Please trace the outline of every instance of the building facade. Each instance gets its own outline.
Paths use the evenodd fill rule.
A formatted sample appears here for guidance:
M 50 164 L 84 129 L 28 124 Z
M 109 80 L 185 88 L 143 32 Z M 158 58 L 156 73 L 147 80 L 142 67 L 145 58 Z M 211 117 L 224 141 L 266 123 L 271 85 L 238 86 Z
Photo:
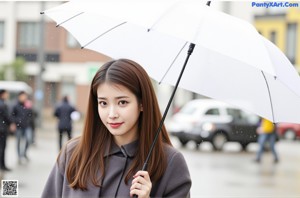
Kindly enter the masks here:
M 300 12 L 300 8 L 293 7 L 285 9 L 280 12 L 271 12 L 266 9 L 264 13 L 262 13 L 255 15 L 255 22 L 254 24 L 257 29 L 263 36 L 267 38 L 280 48 L 286 55 L 294 66 L 299 70 L 300 68 Z
M 28 82 L 34 91 L 37 86 L 37 78 L 41 77 L 44 83 L 43 98 L 45 108 L 51 108 L 65 95 L 69 95 L 71 102 L 74 103 L 81 112 L 85 113 L 87 99 L 90 81 L 96 70 L 106 61 L 110 58 L 100 54 L 86 49 L 82 50 L 74 38 L 65 30 L 61 27 L 57 28 L 55 23 L 47 17 L 40 15 L 40 11 L 53 7 L 63 2 L 56 2 L 4 1 L 0 1 L 0 65 L 11 62 L 18 57 L 22 57 L 26 60 L 25 71 L 29 78 Z M 39 57 L 39 53 L 42 49 L 44 53 L 44 57 L 43 70 Z M 41 22 L 43 16 L 44 18 L 44 32 L 41 31 Z M 32 97 L 34 101 L 38 95 L 34 93 Z M 43 41 L 43 49 L 40 48 Z

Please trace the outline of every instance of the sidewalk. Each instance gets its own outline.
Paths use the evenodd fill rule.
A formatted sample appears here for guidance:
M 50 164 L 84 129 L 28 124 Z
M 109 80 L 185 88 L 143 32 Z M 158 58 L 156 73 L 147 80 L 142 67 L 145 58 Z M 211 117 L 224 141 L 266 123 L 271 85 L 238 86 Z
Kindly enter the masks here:
M 14 135 L 8 138 L 6 153 L 6 162 L 7 166 L 13 170 L 5 173 L 4 172 L 3 179 L 8 180 L 18 180 L 19 197 L 40 197 L 46 181 L 51 170 L 55 163 L 57 156 L 59 152 L 58 145 L 58 133 L 56 129 L 56 120 L 47 119 L 47 124 L 45 120 L 42 129 L 37 129 L 36 134 L 36 144 L 31 146 L 28 151 L 29 162 L 27 163 L 18 164 L 18 161 L 16 149 L 16 143 Z M 82 122 L 74 123 L 73 136 L 74 137 L 79 135 L 81 131 L 82 126 Z M 65 135 L 64 142 L 68 139 Z M 0 175 L 1 178 L 1 172 Z

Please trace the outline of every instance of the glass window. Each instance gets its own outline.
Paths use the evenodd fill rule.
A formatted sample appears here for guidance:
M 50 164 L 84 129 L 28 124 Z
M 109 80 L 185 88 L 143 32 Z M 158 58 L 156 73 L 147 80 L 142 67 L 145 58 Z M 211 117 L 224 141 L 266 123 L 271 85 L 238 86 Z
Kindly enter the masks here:
M 270 34 L 270 41 L 274 43 L 276 46 L 276 43 L 277 35 L 275 31 L 272 31 Z
M 0 48 L 4 47 L 4 22 L 2 21 L 0 21 Z
M 243 119 L 242 112 L 238 109 L 233 109 L 229 108 L 227 109 L 226 110 L 228 115 L 232 116 L 233 119 L 238 120 L 242 120 Z
M 215 108 L 214 109 L 210 109 L 206 111 L 205 115 L 220 115 L 219 109 Z
M 40 38 L 40 32 L 39 23 L 37 22 L 19 22 L 19 32 L 18 47 L 23 48 L 36 48 L 39 46 Z
M 72 48 L 80 48 L 80 45 L 76 39 L 69 33 L 67 35 L 67 47 Z
M 292 63 L 295 63 L 296 51 L 296 47 L 297 39 L 296 41 L 297 31 L 297 27 L 296 23 L 290 23 L 292 24 L 288 24 L 287 31 L 287 35 L 286 50 L 286 54 L 289 59 Z

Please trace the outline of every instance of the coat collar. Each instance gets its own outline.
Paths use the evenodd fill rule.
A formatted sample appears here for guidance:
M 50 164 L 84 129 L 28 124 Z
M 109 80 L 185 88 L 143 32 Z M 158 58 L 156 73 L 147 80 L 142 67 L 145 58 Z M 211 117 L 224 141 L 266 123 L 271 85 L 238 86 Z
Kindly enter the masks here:
M 138 145 L 139 140 L 136 140 L 128 144 L 124 145 L 123 144 L 120 148 L 114 141 L 112 141 L 110 149 L 107 149 L 104 156 L 105 157 L 109 156 L 114 155 L 121 152 L 126 158 L 126 156 L 130 157 L 134 157 L 135 156 Z

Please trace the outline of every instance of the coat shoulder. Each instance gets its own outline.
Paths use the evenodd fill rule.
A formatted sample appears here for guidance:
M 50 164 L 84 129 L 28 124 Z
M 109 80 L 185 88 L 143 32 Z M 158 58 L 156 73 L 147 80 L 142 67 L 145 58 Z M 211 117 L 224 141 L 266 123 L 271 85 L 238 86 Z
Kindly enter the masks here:
M 165 144 L 164 147 L 165 154 L 168 162 L 169 163 L 175 160 L 174 159 L 174 158 L 178 159 L 175 161 L 180 160 L 178 161 L 184 160 L 184 158 L 182 154 L 177 149 L 170 145 Z
M 159 184 L 159 188 L 155 195 L 157 197 L 189 197 L 191 185 L 191 179 L 187 164 L 186 163 L 185 159 L 181 152 L 179 151 L 175 148 L 169 145 L 165 144 L 164 147 L 165 154 L 167 159 L 167 167 L 163 176 Z

